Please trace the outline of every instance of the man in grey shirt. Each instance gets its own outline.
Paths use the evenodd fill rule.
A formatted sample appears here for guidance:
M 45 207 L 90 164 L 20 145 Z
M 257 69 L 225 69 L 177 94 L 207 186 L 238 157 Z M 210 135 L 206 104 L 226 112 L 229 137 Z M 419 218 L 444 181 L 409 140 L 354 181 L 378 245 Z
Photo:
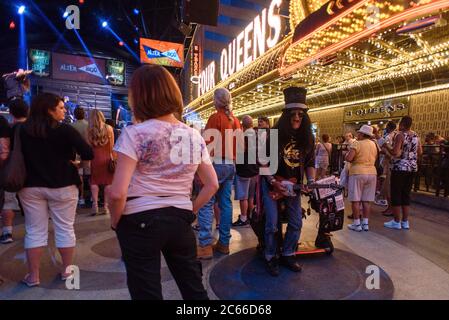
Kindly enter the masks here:
M 89 144 L 88 137 L 88 121 L 85 120 L 85 109 L 79 106 L 75 108 L 74 113 L 76 120 L 75 122 L 71 124 L 81 135 Z M 78 172 L 81 179 L 81 183 L 79 191 L 79 199 L 78 206 L 85 206 L 84 183 L 84 177 L 90 175 L 90 161 L 81 161 L 77 155 L 77 163 L 79 160 Z

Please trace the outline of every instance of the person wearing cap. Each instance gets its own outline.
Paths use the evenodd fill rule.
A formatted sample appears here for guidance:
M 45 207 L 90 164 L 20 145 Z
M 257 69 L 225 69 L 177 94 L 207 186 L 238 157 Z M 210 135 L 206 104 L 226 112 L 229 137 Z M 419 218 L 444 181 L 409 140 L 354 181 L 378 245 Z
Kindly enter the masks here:
M 309 107 L 305 104 L 307 89 L 299 87 L 291 87 L 284 90 L 285 107 L 280 118 L 272 130 L 278 130 L 278 140 L 271 143 L 277 142 L 278 168 L 274 175 L 265 175 L 261 183 L 263 203 L 266 218 L 265 229 L 265 243 L 264 254 L 268 271 L 273 276 L 279 276 L 279 262 L 294 272 L 300 272 L 302 267 L 295 258 L 295 252 L 300 236 L 302 225 L 302 214 L 299 192 L 294 196 L 289 196 L 285 199 L 287 203 L 288 227 L 283 242 L 280 260 L 277 255 L 278 207 L 277 201 L 270 197 L 270 191 L 284 193 L 286 190 L 281 181 L 295 179 L 300 185 L 306 172 L 308 183 L 313 183 L 315 175 L 315 145 L 310 118 L 307 113 Z M 270 134 L 266 145 L 270 144 Z M 274 156 L 270 155 L 271 161 Z
M 346 161 L 350 162 L 348 188 L 348 198 L 352 205 L 352 211 L 354 220 L 352 224 L 348 225 L 349 229 L 355 231 L 369 231 L 369 225 L 370 205 L 375 199 L 377 176 L 377 171 L 375 165 L 376 160 L 379 153 L 377 145 L 373 140 L 373 127 L 364 124 L 357 132 L 357 140 L 349 146 L 350 150 L 346 156 Z M 363 219 L 362 224 L 360 218 L 360 204 L 363 208 Z

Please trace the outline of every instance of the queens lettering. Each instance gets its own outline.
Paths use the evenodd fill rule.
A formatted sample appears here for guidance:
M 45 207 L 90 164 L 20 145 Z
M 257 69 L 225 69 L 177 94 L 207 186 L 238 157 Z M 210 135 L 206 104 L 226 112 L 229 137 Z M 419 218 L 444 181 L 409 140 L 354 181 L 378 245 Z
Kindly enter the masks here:
M 280 7 L 282 4 L 282 0 L 273 0 L 270 5 L 269 9 L 264 9 L 260 15 L 256 16 L 252 22 L 246 26 L 244 30 L 231 42 L 229 43 L 228 47 L 223 49 L 220 61 L 220 79 L 224 80 L 234 73 L 239 71 L 254 61 L 258 57 L 264 54 L 266 50 L 272 48 L 279 42 L 281 35 L 281 18 L 279 14 Z
M 208 65 L 205 70 L 202 71 L 200 75 L 199 84 L 199 95 L 203 95 L 214 87 L 215 87 L 215 63 L 214 61 Z

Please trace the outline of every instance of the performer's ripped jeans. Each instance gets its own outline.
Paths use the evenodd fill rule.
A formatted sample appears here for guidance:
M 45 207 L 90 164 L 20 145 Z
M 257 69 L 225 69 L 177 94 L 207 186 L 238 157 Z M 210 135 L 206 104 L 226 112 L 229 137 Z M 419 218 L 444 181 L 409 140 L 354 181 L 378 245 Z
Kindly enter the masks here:
M 269 197 L 269 184 L 262 178 L 262 182 L 263 204 L 266 217 L 265 230 L 265 258 L 269 260 L 276 255 L 277 247 L 277 238 L 276 233 L 278 230 L 278 217 L 279 219 L 277 202 Z M 288 219 L 288 224 L 282 248 L 282 256 L 291 256 L 295 254 L 295 250 L 300 237 L 302 225 L 302 213 L 300 195 L 287 198 L 286 203 L 286 207 Z

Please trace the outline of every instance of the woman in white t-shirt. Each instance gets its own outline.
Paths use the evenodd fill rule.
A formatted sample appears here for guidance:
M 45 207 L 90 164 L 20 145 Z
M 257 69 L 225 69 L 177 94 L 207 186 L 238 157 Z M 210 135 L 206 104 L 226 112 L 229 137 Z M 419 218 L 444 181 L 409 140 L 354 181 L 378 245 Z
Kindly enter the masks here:
M 118 155 L 117 165 L 110 193 L 111 227 L 116 230 L 127 272 L 127 283 L 132 299 L 162 299 L 160 271 L 161 265 L 161 251 L 184 299 L 192 300 L 209 299 L 202 283 L 201 267 L 196 258 L 196 240 L 191 225 L 198 211 L 214 194 L 218 188 L 217 177 L 210 161 L 205 142 L 198 131 L 185 125 L 177 119 L 182 112 L 182 97 L 175 80 L 167 70 L 159 66 L 145 65 L 136 70 L 132 78 L 129 91 L 129 101 L 137 123 L 124 129 L 114 148 Z M 204 185 L 199 194 L 192 203 L 191 199 L 192 183 L 196 171 Z

